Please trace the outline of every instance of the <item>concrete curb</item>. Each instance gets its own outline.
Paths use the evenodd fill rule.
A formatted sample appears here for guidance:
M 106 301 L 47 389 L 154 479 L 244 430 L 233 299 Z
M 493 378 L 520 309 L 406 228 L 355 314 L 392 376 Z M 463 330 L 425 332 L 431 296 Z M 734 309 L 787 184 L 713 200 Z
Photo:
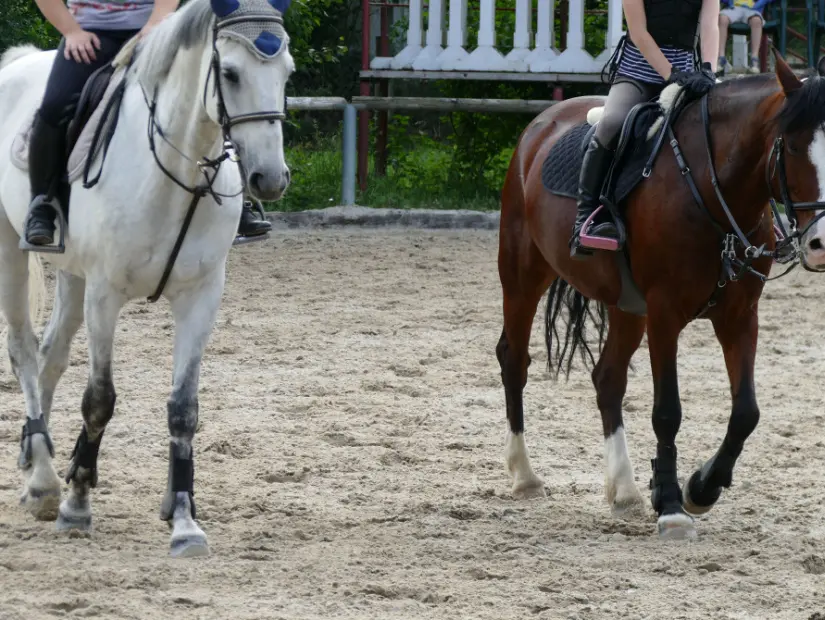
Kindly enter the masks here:
M 266 214 L 274 229 L 319 228 L 345 227 L 378 228 L 388 227 L 434 229 L 464 229 L 497 230 L 499 226 L 499 212 L 485 212 L 466 210 L 423 210 L 383 209 L 354 206 L 338 206 L 323 209 L 297 212 L 270 212 Z

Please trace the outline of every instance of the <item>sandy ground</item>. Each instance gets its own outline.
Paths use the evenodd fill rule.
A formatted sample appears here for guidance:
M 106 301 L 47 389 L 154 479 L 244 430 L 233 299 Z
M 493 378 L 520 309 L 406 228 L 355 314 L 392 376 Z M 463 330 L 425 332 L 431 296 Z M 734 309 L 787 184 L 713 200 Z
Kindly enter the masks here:
M 822 394 L 825 279 L 804 272 L 769 285 L 763 304 L 757 383 L 763 419 L 740 460 L 733 487 L 700 523 L 697 542 L 663 544 L 655 536 L 654 516 L 614 521 L 604 500 L 601 426 L 587 372 L 579 369 L 566 384 L 550 382 L 537 320 L 531 349 L 535 360 L 526 392 L 527 435 L 535 469 L 547 481 L 548 499 L 513 502 L 503 464 L 504 401 L 494 349 L 501 327 L 495 232 L 284 232 L 262 246 L 233 249 L 224 304 L 201 376 L 201 428 L 197 437 L 196 500 L 213 552 L 208 559 L 177 561 L 167 558 L 168 530 L 157 514 L 166 476 L 167 438 L 165 404 L 170 383 L 172 326 L 167 304 L 132 303 L 124 310 L 116 342 L 118 405 L 101 447 L 99 486 L 93 497 L 95 528 L 91 535 L 57 534 L 51 523 L 35 523 L 16 505 L 20 477 L 15 468 L 23 399 L 6 370 L 0 376 L 0 618 L 404 618 L 726 618 L 815 619 L 825 617 L 825 439 Z M 691 325 L 682 338 L 680 365 L 684 418 L 679 441 L 682 475 L 715 452 L 726 425 L 730 397 L 721 354 L 707 321 Z M 629 442 L 638 484 L 645 494 L 655 442 L 649 420 L 652 395 L 647 353 L 637 353 L 626 401 Z M 52 425 L 59 470 L 64 471 L 81 422 L 79 405 L 86 374 L 85 339 L 81 333 L 57 396 Z

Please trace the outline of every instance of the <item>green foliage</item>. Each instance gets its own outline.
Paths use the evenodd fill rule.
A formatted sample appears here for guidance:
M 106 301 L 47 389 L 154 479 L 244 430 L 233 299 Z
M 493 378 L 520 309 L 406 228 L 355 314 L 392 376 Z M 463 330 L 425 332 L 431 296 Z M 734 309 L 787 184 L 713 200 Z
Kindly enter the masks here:
M 59 33 L 43 18 L 34 2 L 30 0 L 2 0 L 2 18 L 0 22 L 0 52 L 14 45 L 25 43 L 31 43 L 43 49 L 48 49 L 56 47 L 59 40 Z

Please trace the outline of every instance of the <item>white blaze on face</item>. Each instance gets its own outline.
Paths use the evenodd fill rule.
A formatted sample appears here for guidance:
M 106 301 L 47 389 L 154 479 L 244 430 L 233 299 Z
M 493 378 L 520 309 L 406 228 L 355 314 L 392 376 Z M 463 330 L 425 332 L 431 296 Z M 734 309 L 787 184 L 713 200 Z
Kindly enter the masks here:
M 805 252 L 805 261 L 812 266 L 820 266 L 825 265 L 825 217 L 816 222 L 802 240 L 802 245 Z M 816 130 L 809 148 L 809 158 L 816 171 L 818 186 L 818 201 L 825 201 L 825 131 L 821 128 Z

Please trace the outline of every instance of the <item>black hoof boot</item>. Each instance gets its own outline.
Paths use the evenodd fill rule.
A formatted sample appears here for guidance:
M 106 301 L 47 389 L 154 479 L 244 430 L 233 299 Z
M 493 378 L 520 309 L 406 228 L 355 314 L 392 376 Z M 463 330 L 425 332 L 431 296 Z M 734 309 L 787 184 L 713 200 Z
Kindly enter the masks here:
M 730 488 L 732 484 L 732 473 L 737 459 L 742 448 L 731 447 L 726 439 L 718 452 L 700 469 L 693 474 L 683 488 L 684 501 L 683 506 L 690 514 L 697 515 L 705 514 L 717 503 L 724 489 Z
M 664 540 L 676 540 L 693 539 L 697 536 L 693 519 L 682 507 L 683 495 L 678 483 L 676 465 L 676 447 L 663 447 L 659 446 L 657 450 L 657 458 L 651 461 L 653 474 L 650 484 L 652 506 L 659 516 L 657 523 L 659 537 Z

